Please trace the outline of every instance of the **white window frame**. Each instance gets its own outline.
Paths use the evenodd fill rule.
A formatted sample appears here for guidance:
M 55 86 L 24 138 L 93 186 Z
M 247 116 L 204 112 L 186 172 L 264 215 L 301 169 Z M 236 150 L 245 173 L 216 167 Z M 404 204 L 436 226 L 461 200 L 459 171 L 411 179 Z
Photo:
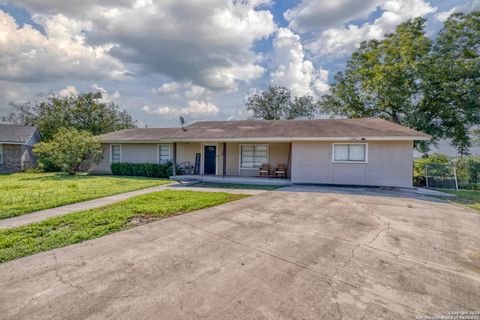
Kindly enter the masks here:
M 169 157 L 167 161 L 172 161 L 172 148 L 171 144 L 167 143 L 162 143 L 157 145 L 157 163 L 160 164 L 160 147 L 163 146 L 168 146 L 168 151 Z
M 3 144 L 0 144 L 0 164 L 3 164 L 4 162 L 4 157 Z
M 116 163 L 121 163 L 122 161 L 122 145 L 120 144 L 111 144 L 110 147 L 110 164 L 114 163 L 114 161 L 113 163 L 113 147 L 115 146 L 119 146 L 120 152 L 120 160 L 117 162 L 115 162 Z
M 249 167 L 242 167 L 242 146 L 246 146 L 265 145 L 267 150 L 266 149 L 267 156 L 266 163 L 269 163 L 269 144 L 265 143 L 250 143 L 246 144 L 239 144 L 239 169 L 244 170 L 257 170 L 260 168 L 258 167 L 253 168 Z
M 333 143 L 332 146 L 332 163 L 368 163 L 368 143 Z M 357 161 L 358 160 L 335 160 L 335 146 L 337 146 L 338 145 L 364 145 L 365 147 L 365 158 L 366 159 Z

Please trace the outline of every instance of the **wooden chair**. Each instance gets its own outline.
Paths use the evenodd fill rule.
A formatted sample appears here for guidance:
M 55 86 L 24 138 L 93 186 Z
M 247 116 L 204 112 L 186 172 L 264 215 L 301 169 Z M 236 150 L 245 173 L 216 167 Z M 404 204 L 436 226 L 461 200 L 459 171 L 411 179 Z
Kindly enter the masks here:
M 270 169 L 270 165 L 268 164 L 262 164 L 260 168 L 259 169 L 259 176 L 262 177 L 268 177 L 269 175 Z
M 287 174 L 287 165 L 282 163 L 281 163 L 279 164 L 278 164 L 275 172 L 275 176 L 278 178 L 286 178 Z

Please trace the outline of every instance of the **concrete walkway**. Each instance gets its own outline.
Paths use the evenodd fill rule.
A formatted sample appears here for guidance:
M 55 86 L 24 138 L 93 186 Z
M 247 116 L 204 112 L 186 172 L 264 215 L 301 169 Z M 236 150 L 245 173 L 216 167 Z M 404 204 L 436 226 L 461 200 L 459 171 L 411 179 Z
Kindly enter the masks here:
M 39 211 L 23 215 L 2 220 L 0 220 L 0 228 L 14 227 L 28 224 L 41 221 L 51 217 L 58 216 L 74 212 L 92 209 L 111 204 L 139 195 L 164 190 L 171 185 L 162 185 L 138 190 L 86 201 L 63 206 Z
M 193 183 L 177 183 L 175 182 L 170 184 L 157 186 L 138 190 L 86 201 L 35 212 L 23 215 L 2 220 L 0 220 L 0 228 L 5 228 L 16 227 L 42 221 L 48 218 L 63 215 L 74 212 L 82 211 L 96 208 L 116 203 L 123 200 L 136 196 L 168 189 L 173 190 L 187 190 L 203 192 L 222 192 L 256 195 L 266 191 L 264 190 L 234 189 L 214 188 L 194 188 L 187 186 Z

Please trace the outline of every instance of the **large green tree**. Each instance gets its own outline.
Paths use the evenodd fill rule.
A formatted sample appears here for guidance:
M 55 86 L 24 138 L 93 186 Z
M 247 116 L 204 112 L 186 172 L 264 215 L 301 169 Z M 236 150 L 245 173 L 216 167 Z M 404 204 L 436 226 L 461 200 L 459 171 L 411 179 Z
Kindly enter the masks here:
M 96 135 L 123 129 L 135 127 L 135 123 L 131 116 L 125 111 L 120 110 L 119 106 L 112 102 L 107 102 L 103 101 L 101 92 L 91 93 L 84 94 L 67 96 L 67 97 L 51 95 L 36 103 L 29 102 L 24 104 L 10 103 L 14 110 L 9 116 L 2 118 L 3 121 L 24 125 L 36 126 L 39 130 L 44 141 L 50 141 L 61 128 L 74 129 L 81 131 L 86 131 Z
M 288 88 L 277 86 L 271 86 L 266 90 L 255 94 L 249 97 L 247 103 L 247 109 L 253 113 L 253 119 L 273 120 L 288 119 L 296 119 L 305 118 L 309 119 L 314 118 L 318 111 L 318 103 L 310 96 L 300 96 L 302 97 L 293 96 Z
M 388 35 L 382 40 L 373 40 L 362 43 L 360 47 L 352 56 L 348 62 L 345 70 L 336 74 L 330 93 L 322 97 L 321 104 L 322 112 L 350 117 L 379 117 L 431 134 L 434 141 L 443 138 L 449 138 L 462 154 L 467 153 L 471 142 L 468 132 L 471 127 L 480 123 L 479 83 L 480 79 L 479 40 L 479 13 L 473 13 L 468 15 L 454 14 L 445 23 L 443 28 L 434 41 L 425 36 L 424 30 L 425 20 L 421 18 L 413 19 L 398 26 L 393 34 Z M 419 150 L 426 152 L 428 148 L 428 143 L 419 143 Z

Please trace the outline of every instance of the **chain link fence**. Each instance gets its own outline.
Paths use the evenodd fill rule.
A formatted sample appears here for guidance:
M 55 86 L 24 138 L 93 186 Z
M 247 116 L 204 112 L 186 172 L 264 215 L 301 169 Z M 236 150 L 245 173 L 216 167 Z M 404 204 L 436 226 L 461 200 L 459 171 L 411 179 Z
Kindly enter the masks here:
M 443 164 L 435 163 L 431 163 L 425 164 L 425 183 L 427 188 L 457 189 L 467 189 L 480 190 L 480 165 L 462 162 L 462 163 Z

